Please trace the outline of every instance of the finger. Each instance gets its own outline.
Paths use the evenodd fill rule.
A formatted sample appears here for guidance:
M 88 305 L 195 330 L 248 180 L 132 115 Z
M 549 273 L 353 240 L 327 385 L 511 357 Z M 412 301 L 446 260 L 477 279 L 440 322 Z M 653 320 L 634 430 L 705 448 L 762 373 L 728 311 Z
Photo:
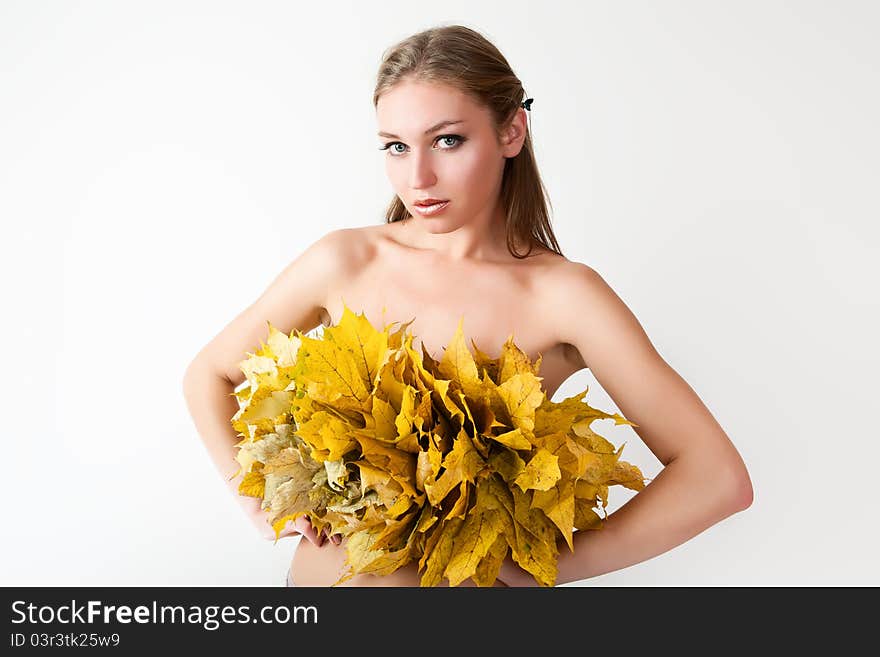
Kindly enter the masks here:
M 296 519 L 297 527 L 299 531 L 308 541 L 317 546 L 322 545 L 316 531 L 307 517 L 301 516 Z
M 303 536 L 314 545 L 319 546 L 321 545 L 321 541 L 319 536 L 313 528 L 310 528 L 303 532 Z

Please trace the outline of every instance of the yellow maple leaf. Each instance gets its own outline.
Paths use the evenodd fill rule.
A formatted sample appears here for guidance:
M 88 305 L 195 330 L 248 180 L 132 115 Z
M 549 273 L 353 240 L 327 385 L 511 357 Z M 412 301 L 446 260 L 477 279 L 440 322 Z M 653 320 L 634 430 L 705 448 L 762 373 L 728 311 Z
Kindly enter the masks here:
M 240 494 L 252 497 L 262 498 L 265 490 L 265 476 L 261 471 L 260 467 L 245 474 L 238 488 Z M 254 464 L 259 466 L 261 464 Z
M 558 463 L 558 457 L 544 448 L 538 448 L 533 455 L 522 472 L 517 478 L 514 483 L 524 491 L 531 489 L 545 491 L 554 486 L 561 476 L 561 472 Z
M 473 482 L 476 475 L 483 467 L 483 461 L 474 448 L 470 439 L 464 431 L 460 431 L 455 441 L 452 449 L 443 460 L 442 465 L 445 470 L 436 480 L 429 478 L 424 485 L 430 503 L 434 506 L 439 506 L 448 493 L 464 481 Z
M 463 334 L 463 320 L 460 320 L 449 344 L 446 348 L 439 362 L 439 373 L 443 378 L 448 379 L 458 385 L 468 396 L 477 397 L 482 393 L 482 385 L 477 367 L 472 355 L 468 349 Z

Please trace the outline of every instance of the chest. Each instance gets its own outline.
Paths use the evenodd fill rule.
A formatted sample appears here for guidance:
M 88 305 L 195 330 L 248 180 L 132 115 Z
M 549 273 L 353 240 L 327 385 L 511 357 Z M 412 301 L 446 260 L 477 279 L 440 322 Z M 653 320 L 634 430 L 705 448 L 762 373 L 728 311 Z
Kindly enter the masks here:
M 326 305 L 325 324 L 337 324 L 345 306 L 358 314 L 362 313 L 380 331 L 392 322 L 412 322 L 408 330 L 413 334 L 413 346 L 420 352 L 423 345 L 432 357 L 439 358 L 453 336 L 460 320 L 468 347 L 473 351 L 472 339 L 479 349 L 493 358 L 497 357 L 504 342 L 511 334 L 515 343 L 533 361 L 542 356 L 540 374 L 546 394 L 551 397 L 563 380 L 578 369 L 566 345 L 559 343 L 553 328 L 553 313 L 542 307 L 539 283 L 527 272 L 516 273 L 499 269 L 443 268 L 429 262 L 418 266 L 385 263 L 366 267 L 359 275 L 349 278 L 332 291 Z

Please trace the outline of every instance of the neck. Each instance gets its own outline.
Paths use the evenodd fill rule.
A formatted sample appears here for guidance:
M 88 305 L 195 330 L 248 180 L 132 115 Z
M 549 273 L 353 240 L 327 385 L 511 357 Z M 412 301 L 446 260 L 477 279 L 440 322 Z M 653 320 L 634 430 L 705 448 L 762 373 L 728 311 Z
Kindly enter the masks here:
M 412 233 L 412 246 L 433 252 L 438 256 L 446 260 L 460 262 L 471 260 L 496 260 L 508 253 L 506 242 L 506 218 L 499 201 L 493 208 L 477 214 L 463 224 L 449 229 L 444 217 L 428 219 L 417 216 L 408 218 L 403 222 Z

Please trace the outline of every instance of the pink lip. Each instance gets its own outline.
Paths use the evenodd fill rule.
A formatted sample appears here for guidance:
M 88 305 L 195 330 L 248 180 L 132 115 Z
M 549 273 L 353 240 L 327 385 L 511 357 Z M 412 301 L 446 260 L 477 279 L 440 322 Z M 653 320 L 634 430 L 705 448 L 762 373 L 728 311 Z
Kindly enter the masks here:
M 412 208 L 412 212 L 426 218 L 437 216 L 444 212 L 451 202 L 447 200 L 432 205 L 427 208 L 417 204 Z
M 424 200 L 418 200 L 414 202 L 414 205 L 423 206 L 429 206 L 438 203 L 447 201 L 443 199 L 426 199 Z

